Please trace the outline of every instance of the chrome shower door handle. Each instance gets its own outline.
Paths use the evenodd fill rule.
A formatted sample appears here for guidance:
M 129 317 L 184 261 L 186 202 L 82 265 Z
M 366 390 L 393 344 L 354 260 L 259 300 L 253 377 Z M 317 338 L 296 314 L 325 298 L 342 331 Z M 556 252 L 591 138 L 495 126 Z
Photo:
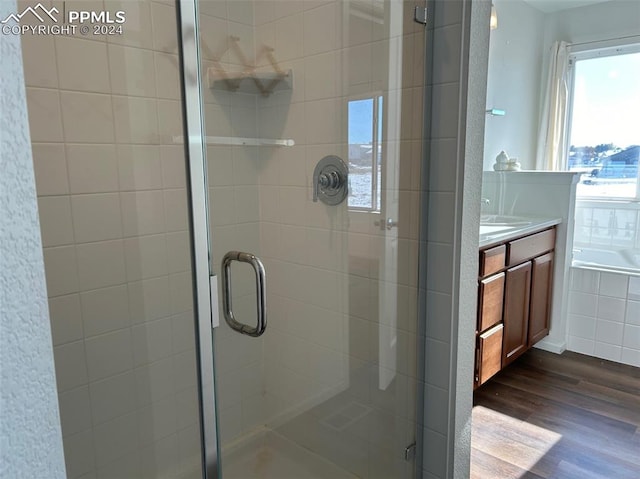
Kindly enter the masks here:
M 223 314 L 228 325 L 237 332 L 254 337 L 259 337 L 264 333 L 267 324 L 266 311 L 266 278 L 264 266 L 261 260 L 254 254 L 235 251 L 230 251 L 223 257 L 221 272 L 223 304 Z M 231 286 L 231 264 L 234 260 L 250 264 L 254 270 L 256 281 L 257 305 L 257 325 L 253 327 L 236 320 L 232 309 Z

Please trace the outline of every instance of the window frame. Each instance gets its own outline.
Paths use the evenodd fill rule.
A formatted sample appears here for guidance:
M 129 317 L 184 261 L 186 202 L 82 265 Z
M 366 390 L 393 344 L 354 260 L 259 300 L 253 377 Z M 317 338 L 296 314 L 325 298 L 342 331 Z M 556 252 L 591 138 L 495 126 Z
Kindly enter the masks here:
M 567 70 L 568 74 L 567 91 L 567 111 L 565 122 L 564 170 L 569 172 L 569 155 L 570 151 L 575 90 L 575 66 L 578 61 L 630 54 L 640 53 L 640 36 L 632 36 L 617 39 L 582 43 L 570 45 L 569 50 Z M 636 192 L 634 197 L 608 196 L 581 196 L 577 199 L 592 201 L 608 201 L 619 202 L 623 201 L 636 203 L 640 203 L 640 159 L 636 179 Z
M 371 173 L 371 207 L 357 206 L 349 205 L 347 200 L 348 211 L 353 212 L 362 212 L 380 214 L 382 210 L 382 187 L 381 182 L 378 177 L 378 149 L 380 149 L 380 164 L 382 168 L 384 161 L 384 154 L 383 143 L 381 138 L 383 129 L 385 94 L 381 91 L 367 91 L 369 92 L 349 96 L 346 101 L 347 133 L 347 151 L 349 150 L 350 144 L 348 140 L 349 112 L 349 103 L 357 101 L 372 100 L 373 109 L 372 114 L 372 138 Z M 347 152 L 347 164 L 350 168 L 350 159 Z M 381 108 L 384 111 L 380 113 Z

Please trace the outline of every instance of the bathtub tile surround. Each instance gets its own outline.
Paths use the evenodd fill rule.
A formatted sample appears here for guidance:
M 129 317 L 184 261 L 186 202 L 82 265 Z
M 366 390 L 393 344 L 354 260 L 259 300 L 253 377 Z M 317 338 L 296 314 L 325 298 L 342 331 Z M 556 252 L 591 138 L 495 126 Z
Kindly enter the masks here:
M 609 360 L 640 367 L 640 276 L 605 272 L 573 267 L 571 271 L 570 288 L 568 307 L 568 350 Z
M 636 203 L 630 202 L 618 202 L 579 200 L 576 203 L 576 221 L 575 242 L 576 246 L 592 247 L 605 250 L 618 251 L 630 251 L 631 257 L 628 261 L 630 267 L 640 269 L 640 217 L 640 209 Z

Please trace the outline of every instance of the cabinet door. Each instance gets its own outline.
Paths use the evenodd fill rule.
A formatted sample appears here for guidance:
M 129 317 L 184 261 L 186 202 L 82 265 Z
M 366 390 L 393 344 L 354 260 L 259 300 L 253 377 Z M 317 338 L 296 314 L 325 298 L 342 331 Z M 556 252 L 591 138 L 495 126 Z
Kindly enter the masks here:
M 503 325 L 499 324 L 479 336 L 478 348 L 476 385 L 478 386 L 484 383 L 501 369 L 503 333 Z
M 504 367 L 514 360 L 527 349 L 530 289 L 532 265 L 530 261 L 507 270 L 505 285 L 504 318 L 503 357 L 502 367 Z
M 553 252 L 532 259 L 532 276 L 528 340 L 529 347 L 547 335 L 549 331 L 549 325 L 551 304 L 552 284 L 554 261 L 554 257 Z
M 479 332 L 482 332 L 494 325 L 502 321 L 503 301 L 505 276 L 504 272 L 479 281 L 479 301 L 478 310 L 479 318 L 477 327 Z

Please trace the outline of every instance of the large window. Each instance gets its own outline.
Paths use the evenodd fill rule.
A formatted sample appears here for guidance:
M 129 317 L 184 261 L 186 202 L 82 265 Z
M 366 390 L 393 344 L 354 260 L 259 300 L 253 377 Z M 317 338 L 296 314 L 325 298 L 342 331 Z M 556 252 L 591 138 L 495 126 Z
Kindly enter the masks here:
M 571 57 L 572 78 L 571 107 L 569 114 L 569 149 L 567 159 L 569 170 L 583 172 L 577 191 L 579 197 L 603 198 L 640 199 L 639 167 L 640 147 L 640 44 L 578 53 Z

